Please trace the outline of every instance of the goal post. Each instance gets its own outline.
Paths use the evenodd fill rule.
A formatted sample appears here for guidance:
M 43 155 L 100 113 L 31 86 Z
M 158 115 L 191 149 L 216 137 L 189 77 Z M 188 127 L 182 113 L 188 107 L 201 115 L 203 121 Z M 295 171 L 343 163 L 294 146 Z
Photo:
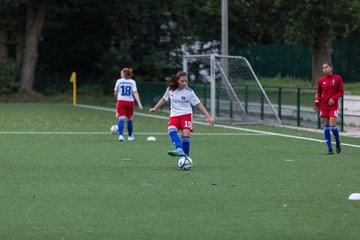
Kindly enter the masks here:
M 198 87 L 203 86 L 206 90 L 206 85 L 210 85 L 210 94 L 205 93 L 204 99 L 205 103 L 210 102 L 210 109 L 211 115 L 215 118 L 217 122 L 223 123 L 240 124 L 281 124 L 281 120 L 278 115 L 275 108 L 250 64 L 246 58 L 239 56 L 230 56 L 209 54 L 207 55 L 187 55 L 183 56 L 183 70 L 188 72 L 190 85 Z

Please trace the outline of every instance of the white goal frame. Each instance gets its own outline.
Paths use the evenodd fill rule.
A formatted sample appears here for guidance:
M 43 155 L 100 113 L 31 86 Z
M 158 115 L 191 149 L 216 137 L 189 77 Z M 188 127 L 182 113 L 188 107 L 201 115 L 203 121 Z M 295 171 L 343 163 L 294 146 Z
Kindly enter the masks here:
M 227 85 L 225 87 L 229 96 L 238 106 L 245 115 L 246 118 L 246 114 L 242 105 L 230 83 L 227 77 L 228 67 L 227 63 L 228 59 L 240 59 L 246 63 L 246 67 L 250 70 L 251 77 L 255 80 L 265 99 L 267 103 L 270 107 L 272 112 L 275 117 L 277 124 L 283 124 L 277 113 L 273 105 L 267 95 L 263 87 L 250 64 L 247 59 L 241 56 L 216 55 L 214 54 L 206 54 L 202 55 L 183 55 L 183 71 L 188 72 L 188 59 L 201 58 L 209 58 L 210 72 L 210 77 L 209 81 L 210 85 L 210 100 L 211 104 L 210 111 L 214 119 L 216 116 L 216 70 L 220 71 L 223 81 L 223 85 Z

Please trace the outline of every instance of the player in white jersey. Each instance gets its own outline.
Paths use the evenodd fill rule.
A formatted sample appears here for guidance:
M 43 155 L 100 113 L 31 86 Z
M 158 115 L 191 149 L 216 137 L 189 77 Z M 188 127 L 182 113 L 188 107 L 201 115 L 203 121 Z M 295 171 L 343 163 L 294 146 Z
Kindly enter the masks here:
M 123 132 L 124 125 L 125 121 L 125 118 L 127 118 L 127 122 L 128 138 L 129 142 L 134 140 L 133 131 L 133 126 L 134 104 L 134 97 L 138 104 L 139 109 L 141 110 L 143 109 L 137 89 L 136 82 L 132 78 L 133 74 L 133 70 L 130 68 L 125 68 L 121 70 L 121 78 L 117 80 L 114 90 L 114 95 L 117 100 L 116 111 L 116 116 L 118 119 L 118 127 L 119 141 L 124 141 Z
M 192 110 L 192 106 L 197 106 L 205 116 L 208 123 L 212 126 L 214 125 L 214 121 L 208 112 L 194 92 L 194 91 L 187 86 L 188 82 L 187 72 L 180 71 L 175 75 L 166 78 L 168 87 L 164 95 L 154 107 L 149 110 L 150 113 L 154 112 L 164 104 L 170 100 L 170 105 L 171 109 L 170 118 L 168 124 L 168 132 L 175 149 L 167 152 L 171 156 L 189 156 L 190 146 L 190 134 L 193 129 Z M 182 133 L 181 141 L 177 133 L 180 129 Z

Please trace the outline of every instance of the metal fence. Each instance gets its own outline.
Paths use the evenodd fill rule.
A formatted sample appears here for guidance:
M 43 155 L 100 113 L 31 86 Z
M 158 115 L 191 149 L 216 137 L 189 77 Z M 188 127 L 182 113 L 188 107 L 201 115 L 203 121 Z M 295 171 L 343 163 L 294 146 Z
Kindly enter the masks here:
M 321 128 L 321 120 L 318 113 L 313 110 L 313 105 L 317 88 L 301 88 L 291 87 L 263 86 L 269 98 L 273 104 L 283 124 L 285 125 L 310 128 L 319 129 Z M 246 86 L 241 90 L 243 95 L 242 99 L 244 99 L 243 104 L 247 113 L 249 114 L 253 111 L 260 112 L 263 117 L 268 114 L 264 105 L 265 102 L 262 94 L 258 89 L 251 86 Z M 163 83 L 138 83 L 138 87 L 144 106 L 153 106 L 162 96 L 167 86 Z M 228 99 L 222 98 L 220 94 L 216 94 L 216 113 L 215 117 L 226 117 L 231 120 L 227 122 L 233 125 L 242 124 L 236 117 L 234 106 L 232 102 Z M 206 108 L 210 108 L 210 102 L 209 85 L 190 83 L 190 87 L 194 89 L 198 97 Z M 344 129 L 344 103 L 343 98 L 340 98 L 339 103 L 339 112 L 338 123 L 342 132 Z M 194 107 L 194 114 L 200 114 L 199 110 Z M 167 110 L 168 106 L 165 105 L 162 109 Z

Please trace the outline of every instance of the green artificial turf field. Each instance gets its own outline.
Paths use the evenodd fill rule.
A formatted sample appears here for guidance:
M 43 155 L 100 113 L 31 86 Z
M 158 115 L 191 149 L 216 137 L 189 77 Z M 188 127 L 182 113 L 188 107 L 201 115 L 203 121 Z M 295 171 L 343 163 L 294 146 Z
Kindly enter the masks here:
M 166 152 L 172 148 L 166 129 L 167 120 L 137 115 L 134 120 L 135 142 L 118 142 L 116 134 L 110 134 L 110 126 L 116 123 L 115 112 L 77 107 L 67 104 L 0 104 L 0 239 L 218 239 L 356 239 L 359 235 L 360 201 L 349 201 L 348 197 L 351 193 L 360 192 L 360 139 L 342 137 L 343 153 L 327 156 L 325 143 L 316 140 L 322 140 L 322 134 L 281 128 L 259 126 L 235 128 L 213 127 L 197 124 L 195 133 L 191 135 L 191 154 L 194 164 L 192 171 L 181 171 L 177 165 L 177 159 L 167 156 Z M 156 136 L 157 142 L 146 141 L 147 136 Z M 280 133 L 275 136 L 268 133 Z

